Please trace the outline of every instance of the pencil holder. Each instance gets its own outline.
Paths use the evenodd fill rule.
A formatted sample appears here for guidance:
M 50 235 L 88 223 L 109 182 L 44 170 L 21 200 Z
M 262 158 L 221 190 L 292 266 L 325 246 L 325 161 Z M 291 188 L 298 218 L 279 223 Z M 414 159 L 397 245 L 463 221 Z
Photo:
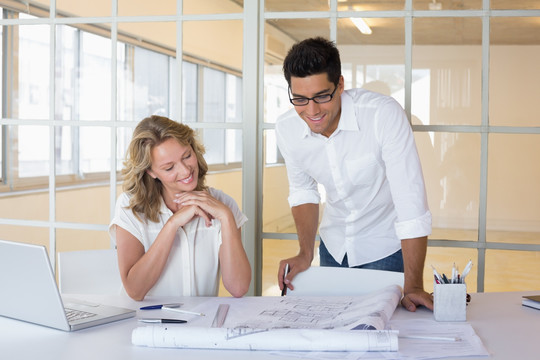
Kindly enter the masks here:
M 459 284 L 434 284 L 434 317 L 436 321 L 466 321 L 466 298 L 467 294 L 466 289 L 466 284 L 461 283 Z

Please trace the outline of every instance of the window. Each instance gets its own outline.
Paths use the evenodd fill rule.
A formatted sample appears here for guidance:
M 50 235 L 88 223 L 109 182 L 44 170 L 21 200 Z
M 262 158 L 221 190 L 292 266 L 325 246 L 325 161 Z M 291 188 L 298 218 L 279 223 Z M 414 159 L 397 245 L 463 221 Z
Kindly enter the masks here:
M 58 184 L 66 185 L 105 179 L 111 166 L 110 150 L 111 134 L 108 123 L 113 110 L 111 80 L 113 73 L 111 66 L 111 42 L 109 38 L 72 25 L 58 25 L 56 29 L 56 50 L 54 95 L 55 107 L 54 120 L 66 121 L 64 126 L 55 126 L 51 134 L 49 129 L 50 87 L 50 29 L 49 25 L 14 25 L 3 27 L 5 36 L 13 39 L 2 57 L 3 62 L 12 66 L 10 70 L 13 82 L 4 81 L 1 91 L 11 95 L 3 117 L 14 119 L 14 123 L 2 126 L 0 142 L 2 154 L 1 180 L 12 190 L 27 188 L 47 188 L 50 162 L 49 143 L 54 139 L 55 172 Z M 176 78 L 174 68 L 175 60 L 173 56 L 124 42 L 117 42 L 117 100 L 116 108 L 118 121 L 135 123 L 152 114 L 174 117 L 173 101 Z M 239 76 L 196 63 L 183 61 L 183 121 L 190 123 L 200 122 L 217 123 L 242 122 L 242 80 Z M 208 164 L 221 166 L 241 163 L 241 132 L 234 129 L 211 129 L 200 132 L 208 149 Z M 124 152 L 131 138 L 131 130 L 118 131 L 117 170 L 121 169 Z M 12 11 L 3 10 L 10 18 L 33 19 L 38 17 Z M 17 120 L 29 120 L 28 124 L 19 124 Z

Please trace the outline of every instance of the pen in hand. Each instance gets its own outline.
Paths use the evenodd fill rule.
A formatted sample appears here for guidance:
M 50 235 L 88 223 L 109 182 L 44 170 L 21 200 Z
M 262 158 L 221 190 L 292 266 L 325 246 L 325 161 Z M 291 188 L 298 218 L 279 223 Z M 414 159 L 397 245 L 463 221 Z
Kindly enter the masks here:
M 287 287 L 287 285 L 285 283 L 285 278 L 287 274 L 288 274 L 290 269 L 289 270 L 289 265 L 288 262 L 285 266 L 283 278 L 283 288 L 281 293 L 281 297 L 282 296 L 286 295 Z

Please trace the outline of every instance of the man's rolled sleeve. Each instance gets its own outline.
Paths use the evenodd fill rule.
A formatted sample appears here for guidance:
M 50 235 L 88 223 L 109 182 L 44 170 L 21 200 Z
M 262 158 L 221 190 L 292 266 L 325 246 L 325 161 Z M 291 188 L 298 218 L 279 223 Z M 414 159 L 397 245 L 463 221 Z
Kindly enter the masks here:
M 288 200 L 290 207 L 292 207 L 308 203 L 312 203 L 317 204 L 320 202 L 320 193 L 316 190 L 302 190 L 304 189 L 292 190 L 291 188 Z
M 399 239 L 408 239 L 421 237 L 426 236 L 431 234 L 432 224 L 432 219 L 431 212 L 427 211 L 426 213 L 419 217 L 412 219 L 395 223 L 395 227 L 396 233 Z

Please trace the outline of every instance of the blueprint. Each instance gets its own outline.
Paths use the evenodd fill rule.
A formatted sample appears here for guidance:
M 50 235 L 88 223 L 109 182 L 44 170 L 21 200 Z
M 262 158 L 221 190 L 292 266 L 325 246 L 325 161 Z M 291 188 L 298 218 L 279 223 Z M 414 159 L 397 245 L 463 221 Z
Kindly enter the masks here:
M 398 351 L 398 341 L 397 332 L 388 330 L 350 331 L 314 329 L 268 329 L 264 330 L 246 329 L 209 328 L 201 327 L 176 327 L 156 325 L 152 326 L 138 327 L 132 331 L 132 343 L 137 346 L 200 349 L 230 349 L 286 351 L 310 351 L 337 352 L 350 351 L 354 352 L 363 351 Z
M 246 320 L 242 320 L 230 325 L 234 327 L 261 328 L 277 329 L 282 328 L 305 328 L 354 330 L 383 330 L 398 304 L 401 298 L 401 288 L 397 286 L 391 286 L 378 292 L 363 296 L 353 297 L 273 297 L 271 301 L 266 302 L 265 307 Z
M 365 296 L 305 297 L 272 297 L 212 298 L 192 309 L 210 316 L 195 316 L 188 320 L 187 326 L 171 327 L 161 325 L 138 327 L 132 332 L 132 344 L 140 346 L 186 348 L 263 350 L 290 351 L 322 351 L 326 352 L 345 351 L 386 351 L 394 352 L 398 350 L 398 331 L 384 329 L 401 299 L 401 289 L 398 285 L 389 287 Z M 211 327 L 213 317 L 219 307 L 224 304 L 230 305 L 227 317 L 221 328 Z

